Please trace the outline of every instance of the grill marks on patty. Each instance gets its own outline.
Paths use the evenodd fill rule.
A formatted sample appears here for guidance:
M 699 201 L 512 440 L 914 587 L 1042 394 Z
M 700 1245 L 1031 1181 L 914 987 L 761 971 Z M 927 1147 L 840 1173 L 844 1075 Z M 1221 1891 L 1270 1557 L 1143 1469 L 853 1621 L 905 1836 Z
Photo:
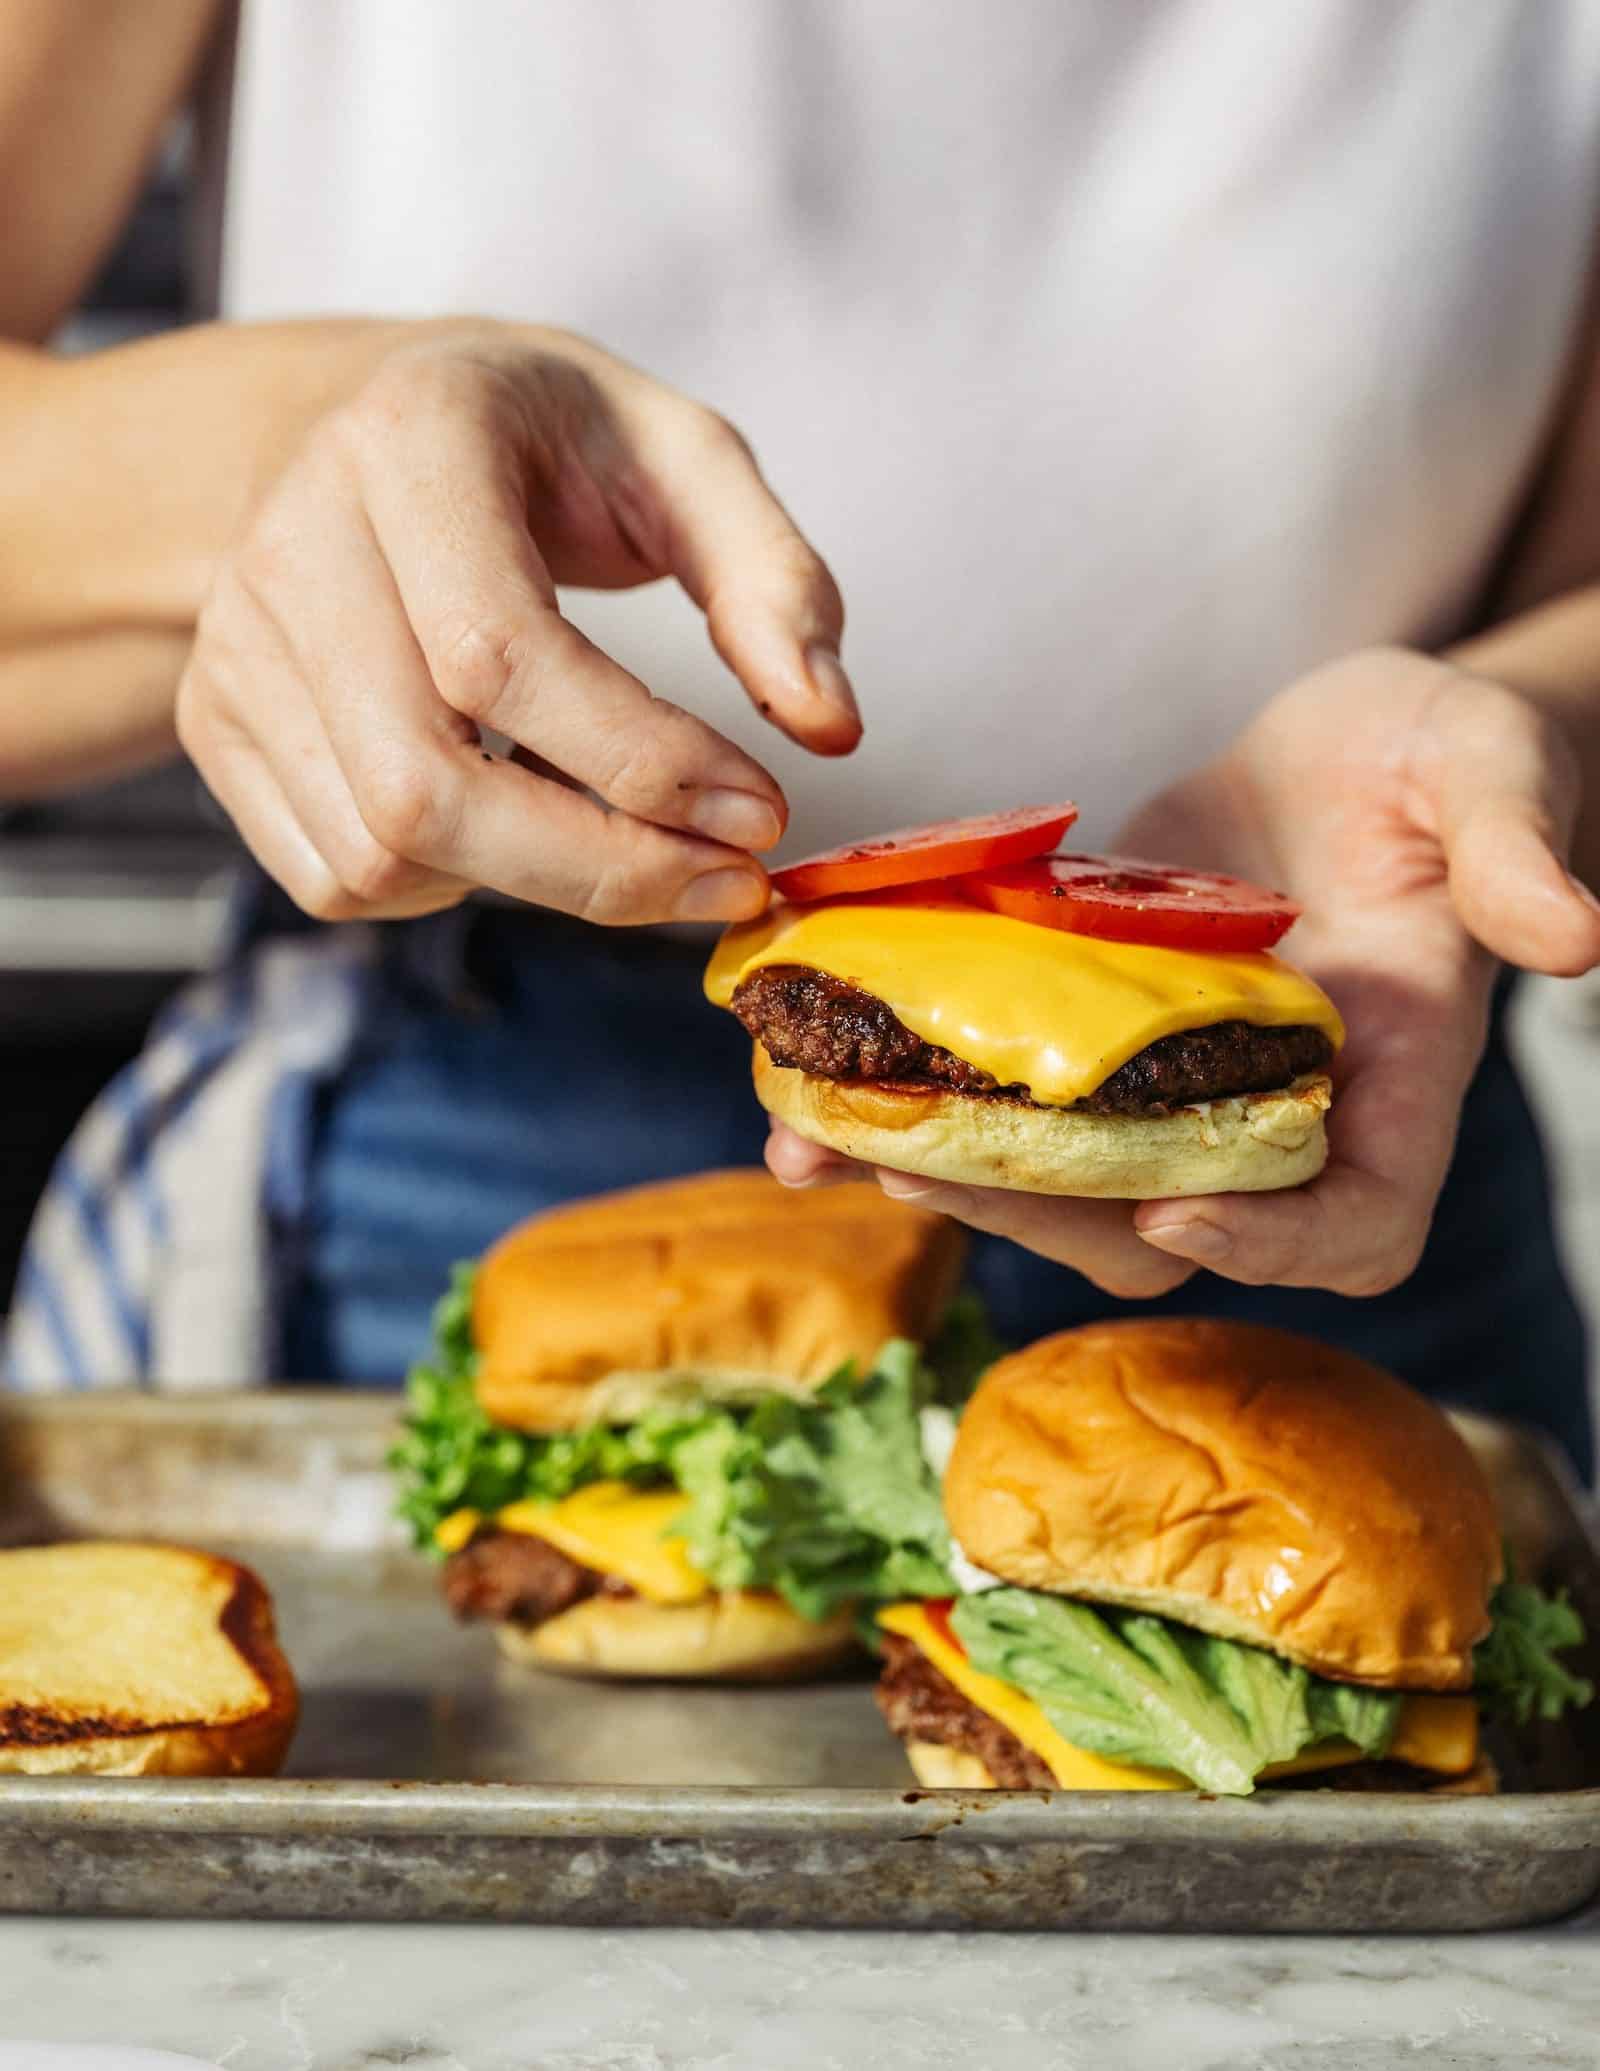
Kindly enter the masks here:
M 884 1001 L 833 976 L 802 966 L 774 965 L 750 973 L 733 993 L 732 1011 L 778 1065 L 833 1079 L 859 1079 L 1032 1103 L 1026 1085 L 1000 1085 L 993 1076 L 911 1033 Z M 1333 1049 L 1324 1032 L 1308 1026 L 1265 1028 L 1238 1020 L 1161 1038 L 1124 1063 L 1089 1096 L 1073 1104 L 1073 1112 L 1160 1116 L 1187 1104 L 1279 1089 L 1303 1074 L 1327 1068 Z
M 955 1748 L 979 1758 L 999 1789 L 1058 1788 L 1050 1768 L 994 1717 L 968 1702 L 910 1640 L 898 1635 L 884 1636 L 884 1670 L 873 1695 L 890 1731 L 902 1740 L 931 1742 Z
M 635 1593 L 627 1584 L 582 1565 L 542 1539 L 519 1533 L 489 1530 L 449 1557 L 442 1572 L 442 1589 L 450 1609 L 458 1619 L 539 1625 L 598 1594 L 629 1596 Z

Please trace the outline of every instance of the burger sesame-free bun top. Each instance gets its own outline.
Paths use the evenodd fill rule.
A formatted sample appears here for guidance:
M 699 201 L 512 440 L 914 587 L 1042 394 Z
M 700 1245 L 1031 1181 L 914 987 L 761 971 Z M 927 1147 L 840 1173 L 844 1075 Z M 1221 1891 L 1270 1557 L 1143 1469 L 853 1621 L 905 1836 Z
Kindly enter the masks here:
M 1494 1500 L 1477 1462 L 1444 1414 L 1412 1389 L 1348 1352 L 1282 1331 L 1248 1324 L 1176 1319 L 1104 1323 L 1057 1334 L 991 1367 L 962 1418 L 943 1489 L 951 1529 L 969 1558 L 1012 1584 L 1154 1613 L 1271 1651 L 1335 1679 L 1425 1690 L 1465 1689 L 1472 1681 L 1472 1647 L 1489 1630 L 1488 1597 L 1502 1570 Z
M 597 1420 L 631 1421 L 656 1401 L 690 1385 L 702 1396 L 767 1388 L 810 1390 L 851 1359 L 864 1371 L 885 1341 L 898 1335 L 925 1342 L 957 1289 L 965 1238 L 954 1222 L 861 1185 L 792 1192 L 758 1169 L 720 1171 L 588 1199 L 537 1217 L 513 1229 L 484 1256 L 475 1281 L 472 1323 L 479 1356 L 477 1398 L 495 1421 L 531 1432 L 559 1431 Z

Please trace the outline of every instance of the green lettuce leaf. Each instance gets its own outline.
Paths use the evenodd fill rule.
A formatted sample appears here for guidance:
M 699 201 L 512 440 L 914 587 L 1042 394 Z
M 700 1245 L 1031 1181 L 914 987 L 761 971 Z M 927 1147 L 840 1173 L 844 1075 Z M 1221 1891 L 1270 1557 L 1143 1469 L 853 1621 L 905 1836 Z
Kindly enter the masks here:
M 775 1588 L 804 1616 L 821 1619 L 847 1603 L 950 1594 L 949 1543 L 938 1487 L 922 1456 L 917 1413 L 933 1390 L 932 1376 L 909 1341 L 891 1341 L 861 1382 L 842 1371 L 806 1400 L 772 1396 L 752 1408 L 736 1433 L 709 1432 L 689 1438 L 677 1452 L 678 1481 L 692 1500 L 681 1529 L 696 1565 L 721 1587 Z
M 451 1288 L 435 1307 L 433 1355 L 413 1368 L 407 1380 L 408 1413 L 402 1436 L 388 1458 L 400 1486 L 397 1510 L 422 1550 L 438 1556 L 434 1532 L 443 1519 L 462 1507 L 490 1513 L 523 1498 L 558 1500 L 591 1481 L 614 1478 L 644 1487 L 673 1483 L 675 1455 L 685 1440 L 720 1425 L 737 1423 L 736 1413 L 715 1406 L 663 1407 L 626 1426 L 597 1426 L 543 1437 L 511 1431 L 492 1422 L 477 1404 L 474 1388 L 477 1359 L 469 1329 L 473 1266 L 456 1267 Z
M 809 1618 L 827 1617 L 843 1605 L 951 1593 L 949 1546 L 937 1482 L 923 1460 L 917 1414 L 926 1401 L 967 1389 L 994 1338 L 976 1301 L 953 1305 L 940 1376 L 903 1340 L 889 1343 L 861 1382 L 846 1368 L 803 1401 L 773 1393 L 747 1404 L 664 1406 L 625 1426 L 597 1426 L 544 1438 L 495 1425 L 476 1404 L 470 1314 L 473 1267 L 463 1266 L 435 1311 L 433 1352 L 408 1377 L 409 1414 L 390 1463 L 399 1481 L 399 1510 L 421 1548 L 436 1555 L 435 1528 L 461 1507 L 491 1513 L 523 1497 L 555 1501 L 597 1478 L 680 1487 L 691 1501 L 678 1529 L 698 1567 L 719 1587 L 771 1588 Z
M 1593 1700 L 1593 1684 L 1571 1672 L 1556 1655 L 1585 1641 L 1585 1627 L 1563 1591 L 1548 1596 L 1535 1585 L 1516 1580 L 1508 1562 L 1507 1576 L 1491 1596 L 1492 1628 L 1474 1652 L 1474 1689 L 1485 1707 L 1523 1726 L 1535 1717 L 1553 1721 L 1568 1707 L 1581 1708 Z
M 1112 1759 L 1179 1772 L 1201 1788 L 1227 1794 L 1249 1794 L 1260 1771 L 1332 1736 L 1347 1739 L 1371 1756 L 1386 1752 L 1403 1700 L 1395 1693 L 1346 1690 L 1272 1655 L 1149 1615 L 1100 1609 L 1065 1598 L 1006 1588 L 960 1599 L 951 1622 L 975 1668 L 1008 1681 L 1038 1703 L 1065 1739 Z

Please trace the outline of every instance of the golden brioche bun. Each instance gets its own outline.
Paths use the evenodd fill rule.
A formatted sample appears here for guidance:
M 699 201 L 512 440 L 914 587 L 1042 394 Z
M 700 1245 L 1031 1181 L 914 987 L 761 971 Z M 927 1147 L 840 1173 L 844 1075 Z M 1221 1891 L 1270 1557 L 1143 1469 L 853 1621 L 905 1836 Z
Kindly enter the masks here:
M 1429 1691 L 1469 1687 L 1473 1645 L 1488 1631 L 1488 1595 L 1501 1573 L 1501 1545 L 1493 1498 L 1477 1462 L 1443 1413 L 1410 1388 L 1347 1352 L 1264 1326 L 1181 1319 L 1109 1322 L 1060 1333 L 991 1367 L 961 1420 L 943 1488 L 951 1529 L 970 1559 L 1013 1584 L 1156 1613 L 1208 1632 L 1260 1646 L 1336 1679 Z
M 903 1744 L 907 1760 L 918 1782 L 931 1789 L 992 1789 L 997 1787 L 992 1775 L 978 1756 L 943 1744 L 916 1740 L 907 1740 Z
M 1331 1083 L 1324 1074 L 1305 1075 L 1284 1091 L 1239 1096 L 1186 1107 L 1167 1117 L 1093 1114 L 962 1094 L 831 1079 L 776 1065 L 760 1043 L 754 1046 L 753 1081 L 762 1106 L 802 1136 L 859 1160 L 946 1181 L 1051 1195 L 1128 1200 L 1293 1187 L 1315 1178 L 1327 1160 L 1324 1114 L 1331 1103 Z
M 271 1775 L 281 1765 L 297 1721 L 299 1695 L 277 1641 L 270 1598 L 255 1574 L 227 1560 L 175 1546 L 88 1541 L 0 1553 L 0 1774 L 145 1776 Z
M 728 1590 L 686 1605 L 659 1605 L 638 1597 L 597 1595 L 532 1628 L 508 1623 L 496 1628 L 502 1653 L 517 1662 L 591 1676 L 746 1682 L 799 1679 L 846 1660 L 857 1648 L 853 1619 L 847 1611 L 820 1623 L 806 1620 L 774 1594 Z
M 480 1356 L 477 1399 L 496 1422 L 531 1432 L 558 1432 L 596 1421 L 631 1422 L 655 1402 L 691 1391 L 699 1398 L 768 1389 L 808 1392 L 849 1359 L 865 1369 L 887 1338 L 928 1338 L 957 1287 L 964 1251 L 964 1234 L 948 1219 L 884 1197 L 874 1187 L 790 1192 L 761 1170 L 723 1171 L 597 1197 L 536 1217 L 508 1233 L 484 1256 L 475 1281 L 472 1328 Z

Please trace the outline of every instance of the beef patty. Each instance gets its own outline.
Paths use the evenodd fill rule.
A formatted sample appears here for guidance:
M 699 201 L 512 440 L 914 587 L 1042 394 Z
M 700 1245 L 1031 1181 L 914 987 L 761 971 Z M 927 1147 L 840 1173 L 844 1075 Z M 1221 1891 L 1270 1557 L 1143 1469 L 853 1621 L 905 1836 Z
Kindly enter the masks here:
M 450 1608 L 458 1619 L 538 1625 L 599 1594 L 633 1595 L 628 1585 L 584 1566 L 541 1539 L 524 1534 L 492 1530 L 479 1535 L 448 1559 L 442 1573 L 442 1589 Z
M 890 1730 L 902 1740 L 925 1741 L 955 1748 L 979 1758 L 999 1788 L 1058 1788 L 1049 1767 L 994 1717 L 968 1702 L 909 1639 L 896 1635 L 885 1635 L 885 1667 L 873 1694 Z
M 778 1065 L 834 1079 L 861 1079 L 1032 1103 L 1026 1085 L 1001 1085 L 993 1076 L 911 1033 L 884 1001 L 835 977 L 801 966 L 774 965 L 748 975 L 733 994 L 732 1010 Z M 1098 1114 L 1163 1115 L 1187 1104 L 1283 1088 L 1303 1074 L 1325 1069 L 1334 1053 L 1325 1033 L 1308 1025 L 1266 1028 L 1238 1020 L 1163 1037 L 1132 1057 L 1071 1110 Z

